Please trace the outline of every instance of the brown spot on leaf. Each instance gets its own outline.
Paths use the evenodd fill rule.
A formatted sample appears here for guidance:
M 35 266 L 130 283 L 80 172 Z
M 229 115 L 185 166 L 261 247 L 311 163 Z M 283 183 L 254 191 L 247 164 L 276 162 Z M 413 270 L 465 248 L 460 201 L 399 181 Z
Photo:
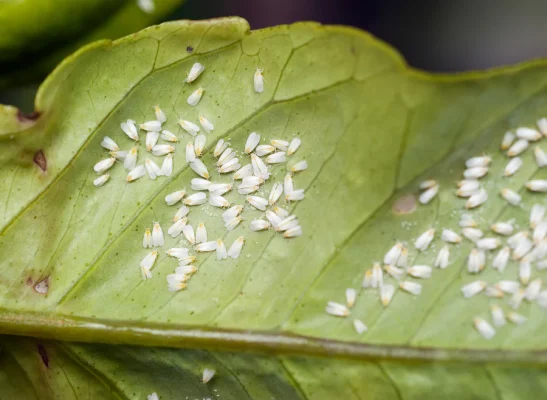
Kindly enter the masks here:
M 35 153 L 33 160 L 40 168 L 41 170 L 45 172 L 47 168 L 47 160 L 42 150 L 39 150 L 39 151 Z
M 29 286 L 33 286 L 33 279 L 30 277 L 28 277 L 26 281 L 26 284 Z
M 36 121 L 40 116 L 40 113 L 36 111 L 32 112 L 33 113 L 27 114 L 24 113 L 20 110 L 18 110 L 17 115 L 18 120 L 23 123 L 32 121 Z
M 188 53 L 194 52 L 192 51 L 194 50 L 192 46 L 188 46 L 186 49 Z
M 396 200 L 393 204 L 392 209 L 393 213 L 397 215 L 401 215 L 410 214 L 414 212 L 417 208 L 417 204 L 416 197 L 410 193 L 409 195 L 405 195 Z
M 49 287 L 49 277 L 46 277 L 46 278 L 39 282 L 34 286 L 34 289 L 37 293 L 45 295 L 48 293 Z
M 43 363 L 48 369 L 49 367 L 49 361 L 47 352 L 45 348 L 42 344 L 37 344 L 38 352 L 39 353 Z

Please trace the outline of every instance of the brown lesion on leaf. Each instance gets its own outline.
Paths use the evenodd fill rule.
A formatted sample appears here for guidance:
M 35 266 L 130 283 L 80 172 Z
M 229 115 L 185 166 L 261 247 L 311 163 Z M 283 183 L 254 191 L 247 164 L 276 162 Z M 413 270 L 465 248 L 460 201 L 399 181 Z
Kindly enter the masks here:
M 394 214 L 399 215 L 411 214 L 416 210 L 417 206 L 417 201 L 416 196 L 412 195 L 413 194 L 409 194 L 403 196 L 399 198 L 394 202 L 392 206 L 392 210 Z
M 33 159 L 34 163 L 43 171 L 45 172 L 47 169 L 47 160 L 42 150 L 40 150 L 36 152 Z
M 48 293 L 49 289 L 49 276 L 39 282 L 34 286 L 34 291 L 39 294 L 45 295 Z
M 47 352 L 45 348 L 42 344 L 37 344 L 38 352 L 41 358 L 43 363 L 46 367 L 47 368 L 49 368 L 49 360 Z
M 21 123 L 32 122 L 36 121 L 40 116 L 40 112 L 36 111 L 33 112 L 28 114 L 24 113 L 20 110 L 18 110 L 17 113 L 17 117 L 18 119 Z
M 30 277 L 28 277 L 26 281 L 27 286 L 33 286 L 34 283 L 32 278 Z

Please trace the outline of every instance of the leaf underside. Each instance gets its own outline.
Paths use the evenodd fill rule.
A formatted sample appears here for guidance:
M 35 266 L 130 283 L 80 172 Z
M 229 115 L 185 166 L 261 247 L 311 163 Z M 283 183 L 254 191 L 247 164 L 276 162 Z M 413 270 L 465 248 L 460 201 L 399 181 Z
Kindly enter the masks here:
M 2 351 L 0 358 L 0 398 L 35 399 L 87 398 L 94 399 L 145 399 L 147 395 L 156 392 L 162 400 L 173 399 L 282 399 L 330 399 L 334 398 L 378 400 L 419 399 L 523 399 L 542 398 L 547 393 L 547 376 L 542 369 L 517 367 L 495 364 L 473 365 L 454 363 L 405 363 L 391 360 L 363 361 L 292 356 L 267 357 L 201 350 L 169 349 L 91 344 L 69 344 L 5 336 L 1 339 Z M 204 368 L 215 369 L 215 376 L 207 385 L 200 382 Z
M 507 159 L 497 150 L 504 130 L 534 123 L 547 108 L 546 67 L 543 62 L 481 74 L 434 77 L 408 69 L 394 52 L 359 30 L 303 23 L 250 32 L 245 20 L 233 18 L 208 21 L 166 23 L 112 43 L 100 42 L 89 46 L 63 62 L 41 87 L 36 102 L 41 116 L 31 128 L 0 135 L 0 270 L 0 328 L 3 333 L 43 336 L 66 340 L 113 342 L 168 346 L 209 346 L 312 353 L 411 358 L 545 361 L 545 312 L 535 305 L 524 304 L 518 312 L 528 316 L 528 324 L 500 330 L 492 341 L 486 341 L 472 327 L 473 316 L 488 317 L 489 298 L 463 299 L 459 288 L 475 278 L 466 273 L 466 258 L 472 245 L 469 241 L 453 247 L 449 269 L 434 271 L 432 279 L 422 281 L 423 293 L 415 297 L 398 290 L 390 306 L 384 309 L 376 293 L 362 290 L 349 318 L 335 318 L 323 312 L 328 300 L 343 303 L 346 287 L 360 288 L 364 272 L 398 240 L 410 243 L 428 227 L 456 229 L 464 202 L 454 196 L 455 183 L 461 176 L 466 158 L 486 152 L 492 156 L 492 173 L 487 177 L 490 187 L 521 189 L 530 176 L 540 178 L 547 173 L 536 169 L 531 151 L 524 155 L 525 165 L 510 181 L 500 175 Z M 286 205 L 299 219 L 305 235 L 289 241 L 272 232 L 251 233 L 247 224 L 262 213 L 246 209 L 244 223 L 230 233 L 225 230 L 218 210 L 208 206 L 192 209 L 191 222 L 205 222 L 210 236 L 230 244 L 240 235 L 248 236 L 242 255 L 236 260 L 218 262 L 214 256 L 198 256 L 198 271 L 183 292 L 168 293 L 165 278 L 177 265 L 163 253 L 183 240 L 167 237 L 151 279 L 143 282 L 137 265 L 148 252 L 142 248 L 142 233 L 154 221 L 160 221 L 166 232 L 176 208 L 165 206 L 165 195 L 186 186 L 195 175 L 184 162 L 184 146 L 191 138 L 176 124 L 180 117 L 196 122 L 202 114 L 215 123 L 215 130 L 207 135 L 206 163 L 213 163 L 212 149 L 219 138 L 230 139 L 233 148 L 242 150 L 248 134 L 254 130 L 271 139 L 302 138 L 302 145 L 292 160 L 306 159 L 310 168 L 294 177 L 296 186 L 306 190 L 305 201 Z M 171 177 L 125 184 L 126 173 L 120 165 L 111 169 L 111 181 L 97 190 L 92 166 L 106 154 L 99 145 L 106 134 L 127 150 L 133 145 L 118 126 L 129 117 L 139 122 L 152 119 L 155 104 L 159 104 L 169 117 L 164 127 L 183 137 L 174 156 L 175 169 Z M 511 207 L 493 191 L 488 204 L 474 212 L 486 230 L 490 222 L 514 218 L 525 226 L 531 205 L 545 198 L 522 191 L 523 207 Z M 391 210 L 397 198 L 416 191 L 417 181 L 430 177 L 437 179 L 442 187 L 436 200 L 410 214 L 396 214 Z M 412 263 L 431 265 L 441 244 L 438 236 L 429 251 L 419 254 L 411 248 Z M 197 83 L 183 83 L 193 63 L 199 61 L 207 68 Z M 265 93 L 254 93 L 252 79 L 256 67 L 264 68 Z M 200 85 L 206 92 L 196 108 L 187 106 L 186 98 Z M 276 166 L 264 192 L 285 176 L 287 165 Z M 369 332 L 358 336 L 351 325 L 355 317 L 369 326 Z M 488 268 L 479 277 L 491 283 L 500 279 L 497 272 Z M 40 150 L 48 161 L 45 172 L 32 160 Z M 35 292 L 34 286 L 47 278 L 49 285 L 47 296 Z M 227 200 L 242 202 L 238 193 L 229 193 Z M 226 182 L 231 178 L 214 174 L 212 180 Z M 506 272 L 516 279 L 514 264 Z M 141 144 L 140 160 L 150 156 L 145 154 Z

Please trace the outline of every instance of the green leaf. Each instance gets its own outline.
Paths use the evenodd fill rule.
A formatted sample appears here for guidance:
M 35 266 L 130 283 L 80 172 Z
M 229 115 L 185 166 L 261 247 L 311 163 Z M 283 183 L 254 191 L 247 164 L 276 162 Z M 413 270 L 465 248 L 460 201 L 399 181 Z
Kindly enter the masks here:
M 424 363 L 406 363 L 399 361 L 364 361 L 291 356 L 266 356 L 201 350 L 142 348 L 121 346 L 70 344 L 11 337 L 1 339 L 2 351 L 0 358 L 0 389 L 5 398 L 32 399 L 68 398 L 133 399 L 146 399 L 146 395 L 156 392 L 161 400 L 174 399 L 291 399 L 330 399 L 334 398 L 395 400 L 402 399 L 479 399 L 484 400 L 541 398 L 547 394 L 547 375 L 544 368 L 524 367 L 519 368 L 496 364 Z M 200 382 L 204 368 L 214 369 L 217 373 L 207 385 Z
M 1 73 L 0 86 L 10 86 L 47 75 L 65 57 L 81 46 L 100 39 L 115 39 L 137 31 L 161 19 L 181 4 L 182 0 L 156 0 L 154 12 L 148 14 L 137 7 L 137 0 L 82 0 L 75 2 L 70 0 L 43 1 L 42 0 L 5 2 L 0 8 L 0 69 Z
M 526 225 L 531 204 L 544 201 L 541 195 L 523 192 L 523 208 L 509 207 L 496 191 L 503 186 L 519 189 L 531 176 L 542 177 L 547 172 L 537 170 L 530 151 L 523 155 L 524 167 L 511 179 L 501 177 L 507 158 L 497 150 L 505 130 L 534 124 L 547 108 L 545 63 L 539 62 L 492 72 L 454 76 L 432 76 L 410 70 L 393 51 L 359 30 L 305 23 L 250 32 L 244 19 L 231 18 L 198 22 L 175 22 L 153 27 L 114 43 L 101 42 L 88 46 L 63 62 L 41 87 L 36 102 L 41 116 L 30 129 L 4 133 L 0 148 L 0 269 L 0 326 L 3 333 L 51 337 L 64 340 L 115 342 L 152 345 L 268 349 L 305 353 L 433 359 L 545 361 L 544 312 L 535 304 L 525 303 L 518 311 L 529 318 L 525 325 L 500 328 L 494 339 L 487 342 L 473 328 L 473 317 L 489 318 L 489 303 L 498 303 L 507 309 L 506 300 L 494 301 L 482 295 L 464 300 L 459 288 L 478 277 L 466 273 L 466 258 L 473 244 L 468 241 L 452 247 L 451 265 L 423 282 L 423 293 L 416 297 L 398 290 L 390 306 L 384 309 L 375 291 L 361 290 L 350 318 L 335 318 L 324 313 L 328 301 L 343 302 L 346 287 L 360 288 L 364 272 L 398 240 L 409 242 L 412 263 L 431 265 L 440 246 L 440 228 L 456 228 L 465 200 L 454 197 L 455 183 L 461 176 L 465 159 L 486 152 L 494 158 L 487 182 L 491 199 L 474 212 L 485 231 L 493 221 L 515 218 L 521 228 Z M 164 196 L 189 184 L 196 174 L 185 165 L 184 145 L 191 138 L 176 125 L 180 117 L 196 122 L 201 114 L 215 123 L 215 130 L 208 135 L 206 164 L 213 164 L 212 148 L 219 138 L 230 139 L 234 149 L 242 149 L 249 132 L 256 131 L 269 139 L 300 137 L 304 143 L 288 164 L 306 158 L 310 168 L 295 175 L 295 187 L 307 189 L 304 201 L 286 206 L 298 216 L 305 236 L 288 240 L 273 232 L 250 233 L 248 223 L 262 213 L 246 209 L 244 223 L 231 233 L 225 230 L 218 210 L 208 206 L 193 208 L 189 218 L 194 225 L 204 221 L 211 239 L 223 237 L 228 247 L 240 234 L 248 237 L 240 259 L 218 262 L 214 256 L 198 256 L 199 271 L 189 282 L 186 291 L 168 293 L 165 277 L 177 266 L 163 251 L 185 241 L 168 237 L 149 280 L 142 280 L 138 264 L 149 251 L 142 248 L 142 234 L 153 221 L 160 221 L 166 233 L 176 208 L 165 206 Z M 183 138 L 176 151 L 173 176 L 152 181 L 144 178 L 127 185 L 122 165 L 114 166 L 111 179 L 102 189 L 93 187 L 93 165 L 106 155 L 99 144 L 106 134 L 127 150 L 133 144 L 118 127 L 126 119 L 151 120 L 156 103 L 169 115 L 165 127 Z M 442 187 L 436 200 L 405 215 L 391 211 L 400 196 L 416 193 L 417 181 L 434 176 Z M 412 246 L 413 239 L 433 225 L 439 232 L 430 250 L 419 255 Z M 197 60 L 207 67 L 195 85 L 184 84 L 187 73 Z M 264 68 L 265 92 L 259 95 L 252 90 L 255 67 Z M 195 109 L 186 104 L 187 96 L 200 85 L 206 89 L 203 99 Z M 287 166 L 279 165 L 266 185 L 266 196 L 273 182 L 283 180 Z M 366 334 L 357 335 L 351 323 L 357 317 L 370 327 Z M 501 276 L 489 267 L 479 277 L 494 284 Z M 50 288 L 46 296 L 35 292 L 35 286 L 47 279 Z M 512 262 L 504 277 L 516 280 L 518 266 Z M 44 172 L 33 159 L 41 154 L 48 164 Z M 243 198 L 233 191 L 226 196 L 229 201 L 243 203 Z M 230 177 L 213 174 L 214 181 L 230 181 Z M 141 143 L 140 160 L 148 158 Z

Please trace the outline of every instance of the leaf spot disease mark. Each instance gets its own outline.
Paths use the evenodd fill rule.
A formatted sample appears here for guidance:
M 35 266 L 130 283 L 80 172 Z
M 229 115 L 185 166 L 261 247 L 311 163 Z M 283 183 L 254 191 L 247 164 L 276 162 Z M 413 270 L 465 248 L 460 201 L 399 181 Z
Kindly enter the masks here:
M 43 363 L 46 367 L 47 368 L 49 368 L 49 361 L 47 352 L 45 348 L 42 344 L 37 344 L 38 352 L 39 353 Z
M 193 48 L 192 46 L 188 46 L 186 49 L 188 53 L 192 53 L 194 49 Z
M 39 150 L 39 151 L 35 153 L 33 160 L 35 164 L 37 164 L 40 168 L 41 170 L 45 172 L 47 168 L 47 160 L 42 150 Z
M 18 110 L 17 115 L 18 120 L 23 123 L 28 122 L 35 121 L 40 117 L 40 113 L 37 111 L 27 114 L 22 112 L 21 110 Z
M 407 195 L 401 197 L 394 202 L 392 208 L 393 213 L 397 215 L 403 215 L 412 213 L 416 210 L 417 206 L 416 197 L 411 194 Z
M 45 295 L 48 293 L 49 287 L 49 277 L 46 277 L 46 278 L 39 282 L 34 286 L 34 289 L 37 293 Z

